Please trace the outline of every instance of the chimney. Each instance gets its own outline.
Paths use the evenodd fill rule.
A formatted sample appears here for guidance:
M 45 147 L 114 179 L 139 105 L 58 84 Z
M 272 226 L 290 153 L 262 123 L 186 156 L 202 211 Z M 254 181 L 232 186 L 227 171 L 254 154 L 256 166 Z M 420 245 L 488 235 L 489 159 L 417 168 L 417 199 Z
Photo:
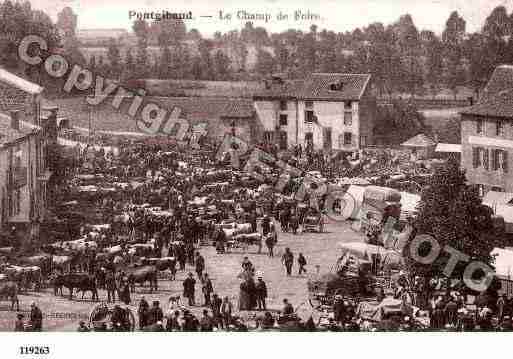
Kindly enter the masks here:
M 15 130 L 20 130 L 20 126 L 19 111 L 15 110 L 11 110 L 13 111 L 10 111 L 11 123 L 11 128 Z

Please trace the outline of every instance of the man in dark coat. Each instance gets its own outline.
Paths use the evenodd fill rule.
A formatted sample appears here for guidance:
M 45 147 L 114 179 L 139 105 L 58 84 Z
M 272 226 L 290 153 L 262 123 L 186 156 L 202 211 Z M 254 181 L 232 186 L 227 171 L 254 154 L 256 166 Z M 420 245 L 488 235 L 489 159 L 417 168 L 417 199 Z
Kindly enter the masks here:
M 105 278 L 105 284 L 107 292 L 107 302 L 110 303 L 110 302 L 114 303 L 116 299 L 115 292 L 116 294 L 117 289 L 115 277 L 114 272 L 109 270 L 106 275 Z
M 249 218 L 249 222 L 251 225 L 252 234 L 257 232 L 257 215 L 254 209 L 250 213 Z
M 151 308 L 148 313 L 149 325 L 153 325 L 163 321 L 163 312 L 161 308 L 160 309 L 159 301 L 154 301 Z
M 221 310 L 222 300 L 218 295 L 214 293 L 212 297 L 211 304 L 210 306 L 212 311 L 214 322 L 217 328 L 223 327 L 222 326 L 222 319 Z
M 271 220 L 270 218 L 266 213 L 263 218 L 261 223 L 262 229 L 262 233 L 265 237 L 270 231 Z
M 300 253 L 299 254 L 297 261 L 299 266 L 298 274 L 301 275 L 302 273 L 306 273 L 307 271 L 305 268 L 305 267 L 307 263 L 306 258 L 302 255 L 304 254 Z
M 203 257 L 199 252 L 196 252 L 195 265 L 195 269 L 198 277 L 201 281 L 202 275 L 202 273 L 205 268 L 205 261 Z
M 139 328 L 142 329 L 148 325 L 149 324 L 148 315 L 149 309 L 149 305 L 145 298 L 146 297 L 142 297 L 139 303 L 138 312 L 139 324 Z
M 190 272 L 189 271 L 188 277 L 184 280 L 183 285 L 184 290 L 183 295 L 184 297 L 188 299 L 188 305 L 190 306 L 194 306 L 195 304 L 195 287 L 196 281 L 193 276 L 194 275 Z
M 261 276 L 259 276 L 257 281 L 255 285 L 255 290 L 257 306 L 259 310 L 266 310 L 266 303 L 265 301 L 267 297 L 267 289 L 266 284 L 263 280 Z
M 213 291 L 213 287 L 212 282 L 209 277 L 207 273 L 205 273 L 203 277 L 202 286 L 202 291 L 204 295 L 205 302 L 204 306 L 210 306 L 211 302 L 211 297 L 210 299 L 211 294 Z
M 33 331 L 42 331 L 42 322 L 43 318 L 41 310 L 38 307 L 35 302 L 32 302 L 31 305 L 30 320 L 30 324 Z
M 213 331 L 213 320 L 211 316 L 209 316 L 208 311 L 207 309 L 203 310 L 203 315 L 200 321 L 200 331 Z
M 292 272 L 292 268 L 294 260 L 294 258 L 293 254 L 290 249 L 290 248 L 286 247 L 285 252 L 282 257 L 282 261 L 286 268 L 286 270 L 287 276 L 291 276 Z

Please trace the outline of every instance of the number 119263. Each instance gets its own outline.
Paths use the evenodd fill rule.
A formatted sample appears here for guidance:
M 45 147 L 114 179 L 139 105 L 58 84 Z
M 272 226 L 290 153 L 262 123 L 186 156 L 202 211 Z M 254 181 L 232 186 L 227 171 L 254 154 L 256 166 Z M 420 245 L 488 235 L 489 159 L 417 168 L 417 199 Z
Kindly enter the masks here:
M 50 353 L 50 348 L 47 346 L 20 346 L 19 349 L 19 353 L 22 355 L 46 355 Z

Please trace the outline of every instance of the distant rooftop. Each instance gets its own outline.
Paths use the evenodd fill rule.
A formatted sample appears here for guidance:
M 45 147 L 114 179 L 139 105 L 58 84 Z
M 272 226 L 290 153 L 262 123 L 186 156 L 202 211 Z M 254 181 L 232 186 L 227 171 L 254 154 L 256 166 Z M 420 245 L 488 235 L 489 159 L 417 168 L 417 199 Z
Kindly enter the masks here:
M 0 113 L 0 145 L 14 142 L 31 134 L 39 128 L 24 121 L 20 121 L 19 127 L 20 126 L 19 130 L 13 129 L 11 123 L 11 117 L 5 114 Z
M 477 104 L 464 109 L 459 113 L 466 115 L 499 117 L 506 118 L 513 118 L 513 65 L 500 65 L 496 67 L 484 89 L 482 94 Z
M 269 84 L 269 88 L 255 95 L 255 97 L 285 97 L 302 99 L 343 101 L 344 100 L 359 100 L 367 87 L 371 76 L 370 74 L 354 74 L 332 73 L 314 73 L 303 80 L 284 80 L 280 83 L 273 82 Z

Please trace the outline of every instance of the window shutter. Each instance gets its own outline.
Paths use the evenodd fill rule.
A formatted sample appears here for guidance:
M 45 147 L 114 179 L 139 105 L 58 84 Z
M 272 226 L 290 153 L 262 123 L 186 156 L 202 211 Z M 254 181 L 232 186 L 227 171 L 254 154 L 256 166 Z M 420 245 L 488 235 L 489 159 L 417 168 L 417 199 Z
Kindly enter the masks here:
M 503 162 L 502 167 L 503 165 L 503 170 L 506 174 L 508 171 L 508 151 L 504 151 L 502 152 L 503 156 L 502 155 Z
M 492 149 L 491 151 L 492 161 L 492 170 L 494 171 L 498 169 L 498 153 L 496 149 Z
M 483 148 L 482 150 L 484 151 L 483 156 L 483 167 L 487 170 L 489 170 L 489 153 L 488 149 Z
M 479 158 L 478 160 L 479 154 L 478 148 L 473 147 L 472 150 L 473 164 L 473 168 L 477 168 L 478 166 Z

